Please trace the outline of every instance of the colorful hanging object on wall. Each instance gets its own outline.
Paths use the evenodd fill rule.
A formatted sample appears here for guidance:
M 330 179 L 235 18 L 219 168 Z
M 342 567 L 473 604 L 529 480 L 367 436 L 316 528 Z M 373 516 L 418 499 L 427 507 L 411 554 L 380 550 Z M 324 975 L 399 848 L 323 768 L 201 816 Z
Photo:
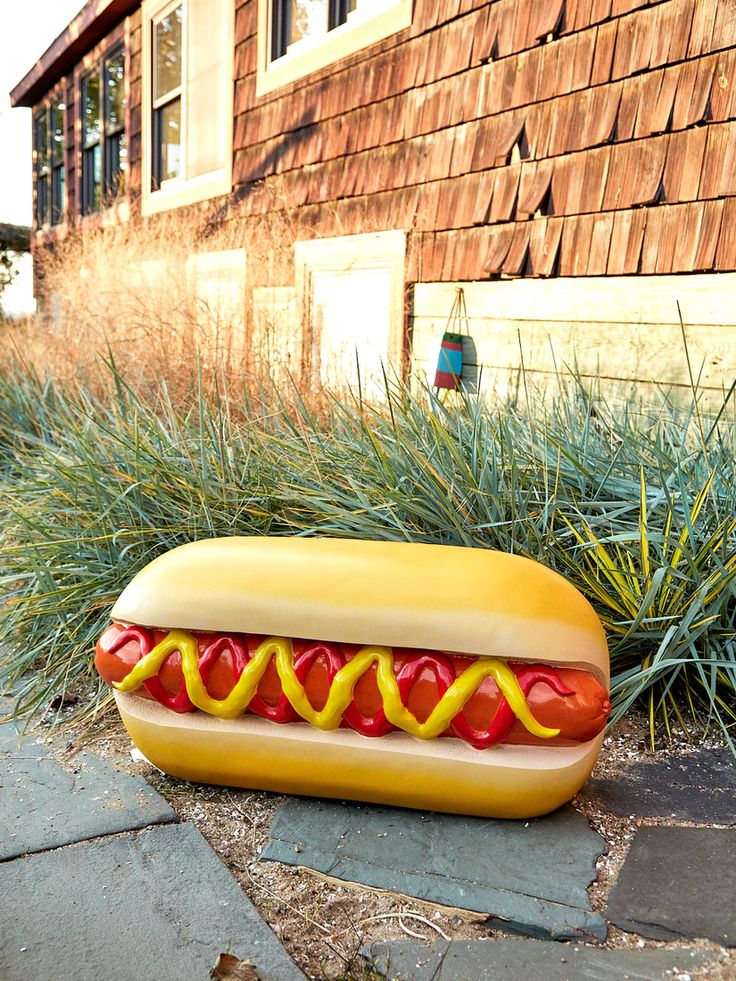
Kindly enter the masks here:
M 458 288 L 456 294 L 441 343 L 434 383 L 435 389 L 444 389 L 454 391 L 459 389 L 463 373 L 463 337 L 469 336 L 469 325 L 463 288 Z
M 159 769 L 186 780 L 496 817 L 525 818 L 549 812 L 571 798 L 587 779 L 597 759 L 610 706 L 607 642 L 600 622 L 587 600 L 565 578 L 532 560 L 495 551 L 429 544 L 297 538 L 233 538 L 197 541 L 165 553 L 142 570 L 124 590 L 97 645 L 94 664 L 113 689 L 122 720 L 138 749 Z

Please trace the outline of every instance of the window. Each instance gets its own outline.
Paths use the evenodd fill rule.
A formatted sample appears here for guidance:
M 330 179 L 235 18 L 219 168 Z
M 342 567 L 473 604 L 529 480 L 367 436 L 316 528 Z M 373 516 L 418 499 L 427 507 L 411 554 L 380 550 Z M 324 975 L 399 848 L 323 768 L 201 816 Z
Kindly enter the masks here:
M 329 31 L 347 22 L 348 15 L 357 9 L 358 0 L 275 0 L 273 8 L 272 44 L 271 59 L 275 60 L 284 55 L 291 46 L 301 41 L 324 36 Z M 365 5 L 366 0 L 362 1 L 361 6 Z
M 48 123 L 48 114 L 45 110 L 36 117 L 35 124 L 35 150 L 36 158 L 35 162 L 36 176 L 36 219 L 38 228 L 50 224 L 49 168 Z
M 181 113 L 182 91 L 182 6 L 178 7 L 155 22 L 154 33 L 153 99 L 153 138 L 152 189 L 159 189 L 163 181 L 181 176 Z
M 262 94 L 293 81 L 409 26 L 412 19 L 412 0 L 259 0 L 258 64 L 257 93 Z
M 84 215 L 99 209 L 101 198 L 101 180 L 102 174 L 100 140 L 100 72 L 94 72 L 83 78 L 81 97 L 82 121 L 82 165 L 81 208 Z
M 104 93 L 104 110 L 103 117 L 105 141 L 103 174 L 105 200 L 112 201 L 119 195 L 124 186 L 124 176 L 127 169 L 127 147 L 125 129 L 125 118 L 126 108 L 124 52 L 120 50 L 105 60 L 103 67 Z
M 101 206 L 111 204 L 120 193 L 124 185 L 124 176 L 127 166 L 127 152 L 125 132 L 125 112 L 126 108 L 124 52 L 120 49 L 104 58 L 101 64 L 83 77 L 81 84 L 82 147 L 81 152 L 81 211 L 85 215 L 99 210 Z
M 63 221 L 65 206 L 65 163 L 64 159 L 65 143 L 64 125 L 65 121 L 65 105 L 59 102 L 46 107 L 35 117 L 34 130 L 35 152 L 36 220 L 38 228 L 51 225 L 56 225 Z
M 65 105 L 58 103 L 52 107 L 50 112 L 51 162 L 51 225 L 57 225 L 64 219 L 65 201 L 65 165 L 64 161 L 65 141 L 64 127 L 65 119 Z
M 147 214 L 220 195 L 231 191 L 232 117 L 234 54 L 234 5 L 231 0 L 177 0 L 164 3 L 159 0 L 143 0 L 143 49 L 146 53 L 143 66 L 143 213 Z

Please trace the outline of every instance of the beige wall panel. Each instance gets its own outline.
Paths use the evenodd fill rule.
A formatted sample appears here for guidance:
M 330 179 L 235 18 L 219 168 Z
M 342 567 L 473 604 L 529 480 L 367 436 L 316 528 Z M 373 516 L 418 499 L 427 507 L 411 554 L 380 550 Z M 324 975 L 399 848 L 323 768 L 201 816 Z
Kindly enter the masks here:
M 482 368 L 480 393 L 485 397 L 503 398 L 507 397 L 524 398 L 527 393 L 544 397 L 551 401 L 556 398 L 561 385 L 569 390 L 573 382 L 569 374 L 539 371 Z M 666 386 L 659 383 L 603 378 L 582 375 L 579 379 L 586 391 L 595 397 L 599 395 L 609 404 L 627 401 L 632 398 L 646 402 L 647 397 L 651 395 L 653 405 L 658 405 L 664 396 L 675 402 L 686 406 L 691 402 L 692 391 L 689 385 Z M 701 388 L 698 394 L 699 407 L 706 412 L 716 412 L 723 405 L 723 393 L 721 389 Z M 436 366 L 434 361 L 416 361 L 412 377 L 431 386 Z
M 313 385 L 337 389 L 350 388 L 380 398 L 384 390 L 384 370 L 392 374 L 399 370 L 404 352 L 404 277 L 406 250 L 406 235 L 401 229 L 382 232 L 300 241 L 295 244 L 297 290 L 302 304 L 303 318 L 309 333 L 309 343 L 305 345 L 305 361 L 310 365 Z
M 244 329 L 246 292 L 246 249 L 236 249 L 194 254 L 190 255 L 186 263 L 186 268 L 190 287 L 193 291 L 202 325 L 223 332 L 223 342 L 237 351 L 242 351 L 245 343 Z
M 252 310 L 252 320 L 250 328 L 250 350 L 255 371 L 267 374 L 278 382 L 287 381 L 289 375 L 297 380 L 301 377 L 303 357 L 303 335 L 300 309 L 296 289 L 292 287 L 258 287 L 253 289 Z
M 531 377 L 541 381 L 554 378 L 556 371 L 575 370 L 584 378 L 606 378 L 606 390 L 631 391 L 631 384 L 677 386 L 689 389 L 688 359 L 701 386 L 717 392 L 728 388 L 736 377 L 736 275 L 667 278 L 669 283 L 645 277 L 610 280 L 595 279 L 419 285 L 414 291 L 413 370 L 434 372 L 439 343 L 458 284 L 465 288 L 471 335 L 477 352 L 477 361 L 489 386 L 504 385 L 523 365 Z M 676 297 L 680 300 L 686 324 L 687 351 L 677 316 Z

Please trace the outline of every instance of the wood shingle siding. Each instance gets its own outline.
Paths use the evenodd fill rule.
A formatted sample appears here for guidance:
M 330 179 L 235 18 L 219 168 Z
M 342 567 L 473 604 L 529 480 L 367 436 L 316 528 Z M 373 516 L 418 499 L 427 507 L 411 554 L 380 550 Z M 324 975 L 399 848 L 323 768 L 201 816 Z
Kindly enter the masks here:
M 236 99 L 234 180 L 245 216 L 269 209 L 269 198 L 248 191 L 264 179 L 278 176 L 283 207 L 314 209 L 319 234 L 336 234 L 348 199 L 361 201 L 362 225 L 351 232 L 401 226 L 417 235 L 415 271 L 422 281 L 453 280 L 469 254 L 465 279 L 495 276 L 605 275 L 637 272 L 683 272 L 736 266 L 730 234 L 718 226 L 718 199 L 736 195 L 736 3 L 707 0 L 497 0 L 491 3 L 417 0 L 412 28 L 266 96 L 256 99 L 256 0 L 244 0 L 236 11 Z M 684 215 L 695 222 L 681 242 L 676 231 Z M 495 231 L 485 225 L 511 225 Z

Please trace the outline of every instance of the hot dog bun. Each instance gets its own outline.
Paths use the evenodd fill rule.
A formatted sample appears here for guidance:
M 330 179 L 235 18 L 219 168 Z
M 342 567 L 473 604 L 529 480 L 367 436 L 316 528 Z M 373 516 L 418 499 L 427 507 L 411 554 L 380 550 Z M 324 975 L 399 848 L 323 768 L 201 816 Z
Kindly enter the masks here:
M 591 605 L 570 583 L 553 571 L 526 558 L 489 550 L 424 544 L 327 539 L 235 537 L 198 541 L 173 549 L 146 566 L 123 591 L 111 614 L 115 621 L 153 627 L 313 638 L 350 644 L 419 648 L 585 668 L 608 684 L 609 666 L 605 633 Z
M 264 658 L 275 644 L 291 666 L 292 640 L 277 638 L 305 638 L 350 645 L 377 645 L 382 654 L 364 654 L 393 663 L 389 648 L 448 652 L 494 659 L 485 666 L 492 671 L 503 661 L 542 663 L 592 672 L 608 689 L 608 657 L 604 630 L 588 601 L 561 576 L 530 560 L 493 551 L 444 546 L 331 539 L 233 538 L 198 541 L 164 554 L 140 572 L 122 594 L 111 614 L 116 622 L 165 631 L 183 660 L 189 647 L 193 703 L 204 710 L 182 715 L 130 693 L 114 693 L 121 716 L 135 744 L 159 769 L 185 779 L 293 793 L 328 796 L 493 817 L 523 818 L 547 813 L 571 798 L 590 775 L 602 743 L 602 733 L 575 746 L 496 745 L 479 751 L 453 738 L 420 738 L 394 731 L 375 739 L 325 723 L 279 724 L 249 715 L 234 716 L 213 703 L 201 681 L 195 632 L 264 635 Z M 141 683 L 144 659 L 131 669 L 131 684 Z M 312 705 L 298 709 L 304 719 L 316 712 Z M 293 669 L 282 666 L 284 687 Z M 299 683 L 289 699 L 302 697 Z M 524 701 L 516 715 L 529 711 Z
M 597 758 L 604 734 L 580 746 L 551 746 L 543 748 L 503 745 L 479 753 L 458 740 L 418 740 L 399 732 L 372 740 L 347 730 L 324 732 L 307 725 L 276 725 L 248 715 L 234 720 L 219 720 L 203 713 L 179 715 L 133 694 L 114 693 L 120 715 L 134 743 L 151 762 L 168 774 L 192 781 L 306 795 L 334 797 L 461 814 L 517 819 L 535 817 L 556 809 L 571 798 L 588 778 Z

